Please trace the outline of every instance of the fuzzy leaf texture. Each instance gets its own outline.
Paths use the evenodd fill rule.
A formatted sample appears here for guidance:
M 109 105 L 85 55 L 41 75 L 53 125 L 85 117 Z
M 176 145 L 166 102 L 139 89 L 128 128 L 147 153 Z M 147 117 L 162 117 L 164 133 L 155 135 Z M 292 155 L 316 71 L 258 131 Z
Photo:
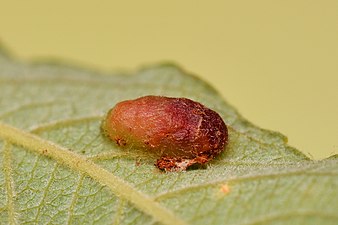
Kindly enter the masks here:
M 1 54 L 0 61 L 0 224 L 202 224 L 338 224 L 338 157 L 334 156 L 321 161 L 313 161 L 297 150 L 287 145 L 287 138 L 279 133 L 261 129 L 248 122 L 211 87 L 199 79 L 172 65 L 159 65 L 142 69 L 135 74 L 105 74 L 53 63 L 24 64 L 12 59 L 5 54 Z M 224 152 L 204 168 L 181 172 L 163 173 L 154 167 L 155 159 L 133 148 L 122 150 L 103 136 L 100 127 L 104 114 L 119 101 L 136 98 L 145 95 L 161 95 L 177 97 L 186 97 L 199 102 L 216 111 L 220 114 L 228 126 L 229 132 L 229 143 Z

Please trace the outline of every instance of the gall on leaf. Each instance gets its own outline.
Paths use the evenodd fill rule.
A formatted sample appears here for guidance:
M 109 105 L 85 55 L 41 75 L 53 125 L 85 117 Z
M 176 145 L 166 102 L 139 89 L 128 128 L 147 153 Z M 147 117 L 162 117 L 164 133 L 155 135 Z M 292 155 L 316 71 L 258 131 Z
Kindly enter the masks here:
M 121 147 L 133 146 L 133 148 L 141 149 L 150 153 L 154 154 L 159 158 L 155 164 L 159 169 L 167 171 L 182 171 L 193 165 L 204 165 L 223 151 L 227 143 L 228 137 L 227 127 L 219 114 L 199 103 L 186 98 L 178 98 L 158 96 L 145 96 L 132 100 L 128 100 L 120 102 L 113 107 L 108 113 L 102 124 L 102 129 L 105 135 L 114 141 Z

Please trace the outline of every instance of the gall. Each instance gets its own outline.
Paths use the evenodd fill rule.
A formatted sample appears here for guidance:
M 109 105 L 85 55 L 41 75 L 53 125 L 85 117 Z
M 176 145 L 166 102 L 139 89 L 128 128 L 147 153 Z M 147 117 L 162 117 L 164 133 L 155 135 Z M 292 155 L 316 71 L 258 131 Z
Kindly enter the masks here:
M 186 98 L 178 98 L 159 96 L 145 96 L 132 100 L 128 100 L 120 102 L 113 107 L 107 114 L 102 125 L 102 129 L 105 135 L 122 147 L 130 146 L 144 150 L 157 156 L 158 159 L 155 165 L 161 170 L 170 171 L 182 171 L 195 164 L 203 165 L 212 159 L 223 151 L 228 139 L 228 132 L 227 127 L 219 114 L 199 103 Z

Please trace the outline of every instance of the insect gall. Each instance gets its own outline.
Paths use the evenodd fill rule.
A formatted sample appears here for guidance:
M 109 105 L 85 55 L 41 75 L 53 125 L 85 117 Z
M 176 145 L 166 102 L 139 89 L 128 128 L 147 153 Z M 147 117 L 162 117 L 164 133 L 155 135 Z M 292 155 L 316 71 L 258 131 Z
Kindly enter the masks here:
M 224 149 L 228 139 L 228 134 L 227 127 L 219 114 L 214 111 L 195 101 L 185 98 L 178 98 L 159 96 L 145 96 L 132 100 L 128 100 L 120 102 L 113 107 L 107 114 L 102 125 L 102 129 L 105 135 L 122 147 L 131 146 L 146 151 L 159 157 L 155 164 L 159 169 L 167 171 L 182 171 L 195 164 L 204 165 L 221 153 Z

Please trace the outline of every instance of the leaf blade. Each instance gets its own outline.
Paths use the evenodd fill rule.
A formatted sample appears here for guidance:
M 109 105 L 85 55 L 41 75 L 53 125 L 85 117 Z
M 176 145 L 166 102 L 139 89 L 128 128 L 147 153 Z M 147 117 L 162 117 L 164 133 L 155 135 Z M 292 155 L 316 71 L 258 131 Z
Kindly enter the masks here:
M 34 136 L 70 150 L 84 160 L 92 160 L 98 166 L 131 186 L 138 192 L 156 202 L 165 210 L 173 212 L 174 218 L 181 218 L 189 224 L 242 224 L 317 223 L 334 224 L 336 218 L 334 213 L 338 208 L 337 157 L 318 162 L 312 161 L 302 153 L 288 146 L 286 137 L 278 133 L 261 129 L 247 121 L 231 106 L 225 102 L 214 89 L 199 79 L 172 65 L 160 65 L 143 69 L 135 75 L 117 74 L 105 74 L 62 65 L 44 63 L 32 65 L 21 64 L 0 54 L 0 123 L 16 127 L 23 133 L 33 132 Z M 229 126 L 229 144 L 225 152 L 209 164 L 207 169 L 187 171 L 186 173 L 159 173 L 153 166 L 154 159 L 150 158 L 146 154 L 130 149 L 123 151 L 102 137 L 100 130 L 100 124 L 105 112 L 117 102 L 149 94 L 187 97 L 198 101 L 219 112 Z M 30 153 L 27 148 L 13 147 L 12 152 L 13 159 L 12 166 L 15 217 L 19 222 L 32 223 L 89 223 L 110 224 L 114 222 L 118 224 L 152 224 L 157 215 L 149 216 L 114 194 L 109 189 L 92 179 L 86 177 L 78 184 L 84 173 L 76 169 L 69 169 L 49 158 L 41 151 L 37 154 Z M 0 174 L 0 223 L 8 223 L 8 200 L 5 194 L 4 170 Z M 4 155 L 2 147 L 0 153 Z

